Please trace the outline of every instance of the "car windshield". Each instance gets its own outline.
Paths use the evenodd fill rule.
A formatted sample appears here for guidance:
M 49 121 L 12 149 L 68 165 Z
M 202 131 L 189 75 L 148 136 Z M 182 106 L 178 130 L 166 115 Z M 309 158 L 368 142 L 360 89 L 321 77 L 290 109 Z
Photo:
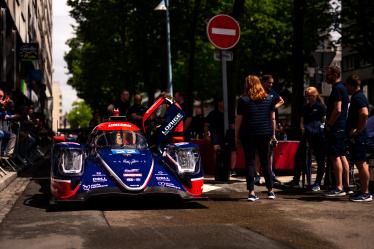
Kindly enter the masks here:
M 145 138 L 140 132 L 136 131 L 121 130 L 118 130 L 114 131 L 100 131 L 96 134 L 95 141 L 97 147 L 99 148 L 103 147 L 118 148 L 139 149 L 143 149 L 147 148 L 147 143 Z

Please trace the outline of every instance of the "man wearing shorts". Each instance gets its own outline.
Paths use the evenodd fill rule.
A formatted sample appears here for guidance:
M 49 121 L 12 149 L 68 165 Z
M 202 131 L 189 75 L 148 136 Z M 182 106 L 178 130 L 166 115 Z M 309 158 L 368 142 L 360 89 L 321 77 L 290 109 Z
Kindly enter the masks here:
M 369 192 L 369 167 L 367 163 L 366 152 L 367 131 L 366 128 L 368 117 L 368 101 L 361 89 L 361 80 L 357 74 L 354 74 L 346 79 L 346 86 L 348 91 L 351 96 L 351 101 L 348 113 L 347 126 L 347 131 L 349 139 L 349 158 L 350 162 L 354 163 L 359 170 L 359 174 L 361 186 L 361 191 L 350 198 L 351 201 L 358 202 L 365 202 L 372 201 L 372 196 Z
M 337 186 L 325 195 L 329 197 L 345 196 L 347 191 L 349 191 L 349 164 L 346 157 L 346 148 L 345 144 L 346 136 L 346 124 L 349 99 L 347 90 L 344 84 L 340 79 L 340 68 L 336 66 L 330 66 L 326 72 L 326 82 L 332 85 L 332 90 L 327 103 L 327 114 L 325 126 L 325 130 L 327 143 L 327 154 L 332 163 Z M 343 190 L 343 183 L 345 188 Z

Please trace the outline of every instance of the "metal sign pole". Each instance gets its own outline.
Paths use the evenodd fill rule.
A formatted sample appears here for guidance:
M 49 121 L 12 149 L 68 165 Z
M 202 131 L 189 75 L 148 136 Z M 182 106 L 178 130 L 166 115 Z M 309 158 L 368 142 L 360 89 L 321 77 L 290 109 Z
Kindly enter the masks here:
M 226 135 L 227 132 L 229 128 L 228 111 L 228 97 L 227 80 L 227 76 L 226 59 L 224 55 L 223 54 L 223 50 L 220 50 L 221 59 L 222 67 L 222 74 L 223 92 L 224 111 L 224 134 Z

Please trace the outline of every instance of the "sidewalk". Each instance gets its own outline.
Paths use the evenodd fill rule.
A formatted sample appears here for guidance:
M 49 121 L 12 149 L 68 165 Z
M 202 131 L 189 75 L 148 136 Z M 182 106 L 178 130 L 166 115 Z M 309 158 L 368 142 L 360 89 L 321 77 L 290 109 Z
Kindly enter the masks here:
M 17 176 L 17 172 L 13 172 L 5 170 L 6 173 L 2 172 L 1 171 L 0 178 L 0 192 L 6 188 L 11 182 L 15 180 Z
M 0 162 L 0 192 L 4 190 L 7 186 L 15 180 L 20 172 L 21 172 L 28 167 L 12 161 L 2 158 Z M 10 164 L 8 163 L 11 162 Z
M 228 192 L 247 192 L 246 185 L 246 180 L 244 176 L 240 176 L 230 177 L 230 179 L 228 182 L 224 182 L 216 181 L 215 180 L 214 176 L 209 175 L 205 175 L 204 178 L 204 182 L 203 191 L 204 193 L 213 192 L 219 192 L 223 193 Z M 293 176 L 277 176 L 277 177 L 281 182 L 283 184 L 292 180 Z M 264 184 L 265 181 L 263 177 L 261 177 L 261 184 L 260 186 L 256 186 L 255 188 L 260 191 L 265 191 L 266 189 L 265 185 Z M 273 191 L 277 192 L 279 191 L 276 187 Z M 312 175 L 313 180 L 315 175 Z

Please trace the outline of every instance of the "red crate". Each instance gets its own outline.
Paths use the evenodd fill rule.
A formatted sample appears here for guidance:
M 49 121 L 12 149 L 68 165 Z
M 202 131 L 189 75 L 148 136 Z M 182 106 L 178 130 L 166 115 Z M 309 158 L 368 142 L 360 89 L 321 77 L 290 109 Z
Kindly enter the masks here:
M 274 153 L 273 157 L 275 170 L 294 170 L 295 162 L 295 156 L 300 142 L 298 141 L 279 141 L 273 152 Z

